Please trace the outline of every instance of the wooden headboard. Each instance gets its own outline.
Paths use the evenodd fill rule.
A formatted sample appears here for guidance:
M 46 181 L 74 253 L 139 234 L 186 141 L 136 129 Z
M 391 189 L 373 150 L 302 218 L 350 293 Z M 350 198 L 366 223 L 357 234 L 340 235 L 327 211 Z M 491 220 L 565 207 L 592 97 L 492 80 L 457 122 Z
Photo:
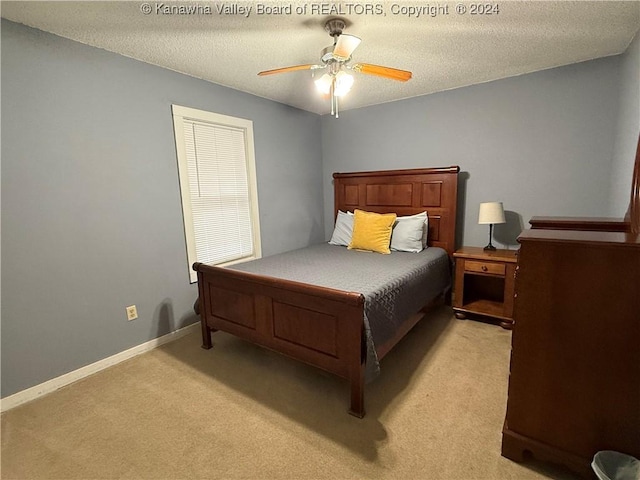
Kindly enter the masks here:
M 339 210 L 350 211 L 357 209 L 380 213 L 395 213 L 399 216 L 405 216 L 427 211 L 429 219 L 428 245 L 442 247 L 452 256 L 455 248 L 457 193 L 459 166 L 452 167 L 379 171 L 344 173 L 334 173 L 335 216 Z

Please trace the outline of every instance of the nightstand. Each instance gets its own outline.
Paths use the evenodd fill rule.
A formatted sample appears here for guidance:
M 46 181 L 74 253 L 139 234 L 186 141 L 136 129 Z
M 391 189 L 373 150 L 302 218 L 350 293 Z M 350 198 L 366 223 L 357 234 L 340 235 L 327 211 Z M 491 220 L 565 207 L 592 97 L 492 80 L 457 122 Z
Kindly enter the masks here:
M 457 318 L 466 318 L 468 314 L 475 314 L 494 318 L 500 320 L 500 325 L 506 329 L 511 329 L 513 324 L 514 289 L 517 258 L 517 251 L 500 249 L 493 251 L 486 251 L 481 247 L 463 247 L 454 253 L 456 266 L 455 273 L 455 285 L 453 307 Z

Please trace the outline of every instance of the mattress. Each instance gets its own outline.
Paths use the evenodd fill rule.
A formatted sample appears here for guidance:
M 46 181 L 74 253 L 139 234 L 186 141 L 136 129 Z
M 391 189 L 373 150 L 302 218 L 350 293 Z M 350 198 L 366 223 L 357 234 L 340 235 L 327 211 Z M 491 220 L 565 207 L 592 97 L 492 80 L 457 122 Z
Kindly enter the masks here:
M 430 247 L 419 253 L 398 252 L 394 251 L 389 255 L 348 249 L 344 247 L 324 243 L 227 267 L 236 270 L 362 294 L 365 300 L 364 313 L 364 325 L 367 343 L 366 380 L 371 381 L 379 372 L 379 363 L 376 348 L 392 338 L 403 321 L 451 286 L 451 271 L 449 258 L 445 250 L 437 247 Z

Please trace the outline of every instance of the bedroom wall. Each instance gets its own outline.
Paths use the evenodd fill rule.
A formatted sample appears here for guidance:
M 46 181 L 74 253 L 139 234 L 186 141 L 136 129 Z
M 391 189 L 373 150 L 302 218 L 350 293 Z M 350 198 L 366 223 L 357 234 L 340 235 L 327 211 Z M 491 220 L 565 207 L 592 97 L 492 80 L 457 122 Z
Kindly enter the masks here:
M 631 188 L 631 179 L 640 130 L 640 33 L 637 33 L 634 39 L 621 58 L 619 109 L 613 154 L 612 170 L 610 192 L 610 206 L 609 215 L 617 217 L 624 216 L 629 205 Z
M 603 216 L 609 213 L 609 181 L 618 102 L 620 57 L 611 57 L 381 105 L 341 112 L 339 120 L 325 115 L 322 119 L 322 135 L 325 202 L 325 237 L 330 238 L 333 222 L 331 173 L 337 171 L 347 171 L 460 165 L 462 171 L 457 244 L 484 246 L 488 240 L 488 226 L 477 224 L 479 202 L 502 201 L 507 212 L 507 224 L 494 228 L 494 245 L 517 249 L 516 237 L 534 215 Z
M 269 255 L 324 240 L 322 203 L 320 117 L 302 111 L 2 20 L 1 42 L 2 90 L 2 398 L 196 322 L 191 308 L 197 296 L 196 285 L 189 284 L 171 113 L 172 103 L 254 120 L 254 128 L 263 255 Z M 137 304 L 139 320 L 126 321 L 125 305 Z

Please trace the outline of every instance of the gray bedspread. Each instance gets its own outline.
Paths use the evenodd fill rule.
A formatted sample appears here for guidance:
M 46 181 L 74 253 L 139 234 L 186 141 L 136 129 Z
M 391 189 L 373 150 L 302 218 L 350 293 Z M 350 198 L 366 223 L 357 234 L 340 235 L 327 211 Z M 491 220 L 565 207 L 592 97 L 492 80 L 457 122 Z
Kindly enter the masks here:
M 375 348 L 393 336 L 401 322 L 451 285 L 451 275 L 449 259 L 445 250 L 432 246 L 419 253 L 393 252 L 389 255 L 353 250 L 349 250 L 345 247 L 324 243 L 227 267 L 236 270 L 363 294 L 365 301 L 365 315 L 364 322 L 368 347 L 366 379 L 371 381 L 379 373 L 379 363 Z

